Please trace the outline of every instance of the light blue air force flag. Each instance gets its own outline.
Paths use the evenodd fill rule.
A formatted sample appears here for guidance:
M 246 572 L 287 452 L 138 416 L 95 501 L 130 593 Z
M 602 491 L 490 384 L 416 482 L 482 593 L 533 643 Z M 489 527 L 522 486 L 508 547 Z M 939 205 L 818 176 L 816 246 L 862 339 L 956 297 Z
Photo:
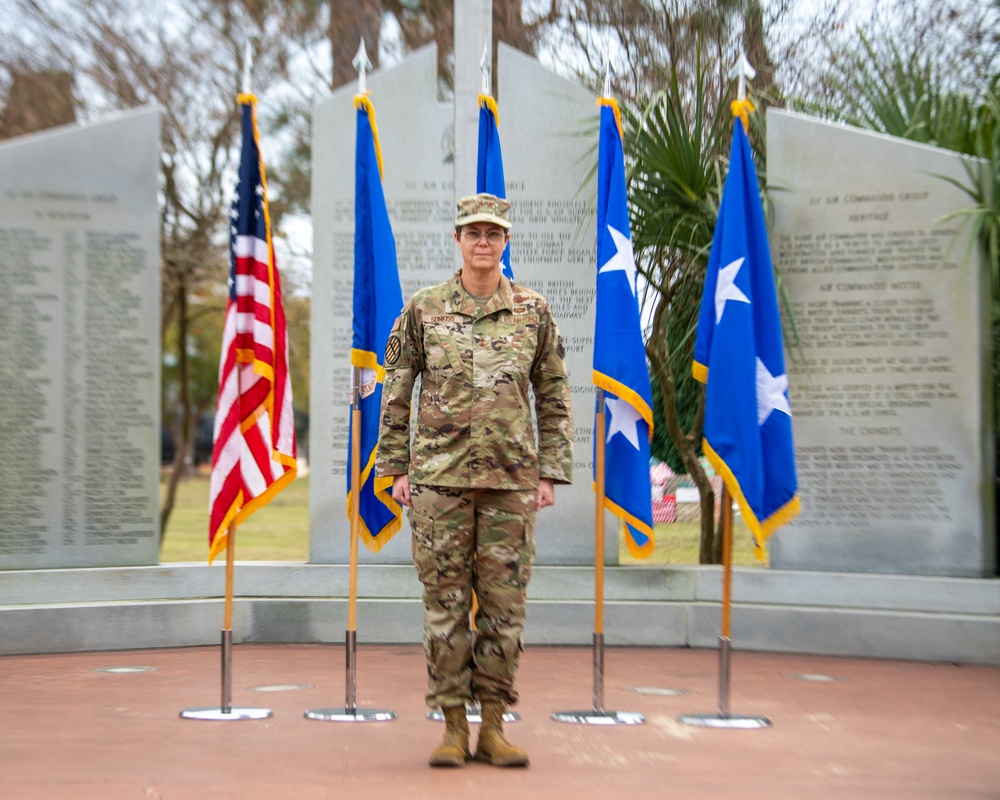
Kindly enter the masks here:
M 634 557 L 646 558 L 654 548 L 649 470 L 652 423 L 652 397 L 636 291 L 636 269 L 631 240 L 619 111 L 615 100 L 601 97 L 597 211 L 597 286 L 593 382 L 606 392 L 606 428 L 596 433 L 605 439 L 605 506 L 623 521 L 628 531 L 626 543 Z
M 693 376 L 707 385 L 703 441 L 705 454 L 738 502 L 744 519 L 753 536 L 758 557 L 763 558 L 763 543 L 774 530 L 797 515 L 799 508 L 788 386 L 777 297 L 756 172 L 744 126 L 736 120 L 729 169 L 720 206 L 705 281 L 694 354 Z
M 506 198 L 505 182 L 500 138 L 498 127 L 498 110 L 494 98 L 480 93 L 479 102 L 478 152 L 476 193 L 486 192 L 501 198 Z M 502 272 L 510 281 L 514 279 L 511 263 L 510 241 L 508 241 L 501 257 Z
M 360 376 L 361 433 L 360 438 L 360 538 L 371 551 L 378 551 L 401 527 L 400 507 L 391 497 L 392 478 L 376 478 L 374 467 L 380 420 L 382 391 L 384 376 L 383 361 L 386 343 L 393 324 L 403 305 L 399 280 L 394 238 L 386 206 L 381 177 L 381 156 L 378 146 L 374 109 L 366 94 L 355 97 L 357 111 L 353 314 L 352 364 Z M 349 440 L 347 480 L 349 499 L 353 472 L 351 443 Z

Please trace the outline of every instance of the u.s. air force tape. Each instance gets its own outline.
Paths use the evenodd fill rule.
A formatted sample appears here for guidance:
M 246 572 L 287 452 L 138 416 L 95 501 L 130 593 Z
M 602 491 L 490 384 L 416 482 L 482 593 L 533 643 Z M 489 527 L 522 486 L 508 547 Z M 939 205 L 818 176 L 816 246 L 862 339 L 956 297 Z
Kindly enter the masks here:
M 399 360 L 401 353 L 401 343 L 399 337 L 396 335 L 391 335 L 387 342 L 385 353 L 385 364 L 394 364 Z

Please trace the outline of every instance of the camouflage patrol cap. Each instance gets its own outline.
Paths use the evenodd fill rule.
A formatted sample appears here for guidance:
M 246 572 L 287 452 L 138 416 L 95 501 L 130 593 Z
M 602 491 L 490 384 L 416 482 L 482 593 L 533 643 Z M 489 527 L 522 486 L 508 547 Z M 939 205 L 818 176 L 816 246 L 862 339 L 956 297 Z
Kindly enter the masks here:
M 487 222 L 495 224 L 505 229 L 511 228 L 511 223 L 508 218 L 508 213 L 511 205 L 509 201 L 488 193 L 481 193 L 461 198 L 457 204 L 457 214 L 455 222 L 457 227 L 477 222 Z

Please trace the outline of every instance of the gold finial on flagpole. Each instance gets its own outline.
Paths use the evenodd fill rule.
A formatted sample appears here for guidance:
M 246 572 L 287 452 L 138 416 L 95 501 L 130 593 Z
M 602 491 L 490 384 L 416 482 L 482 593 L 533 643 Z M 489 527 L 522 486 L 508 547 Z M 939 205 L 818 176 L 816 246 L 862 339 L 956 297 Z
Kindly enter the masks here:
M 361 38 L 359 48 L 351 64 L 358 70 L 358 94 L 363 95 L 367 93 L 366 82 L 366 70 L 371 69 L 372 65 L 367 55 L 365 43 L 363 38 Z
M 485 42 L 482 56 L 480 62 L 480 66 L 482 75 L 481 94 L 487 96 L 491 96 L 491 61 L 490 42 L 488 37 Z

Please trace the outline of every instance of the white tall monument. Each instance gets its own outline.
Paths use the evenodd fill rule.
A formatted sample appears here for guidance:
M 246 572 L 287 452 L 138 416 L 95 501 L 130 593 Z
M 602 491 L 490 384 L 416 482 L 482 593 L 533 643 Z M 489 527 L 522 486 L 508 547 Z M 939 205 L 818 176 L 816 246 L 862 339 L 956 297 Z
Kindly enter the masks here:
M 592 430 L 593 426 L 592 350 L 595 306 L 595 227 L 597 110 L 593 93 L 544 69 L 536 60 L 501 43 L 498 50 L 498 101 L 507 193 L 512 203 L 512 257 L 517 281 L 543 293 L 550 302 L 564 342 L 573 391 L 575 438 L 574 484 L 556 488 L 556 508 L 540 513 L 537 524 L 538 564 L 593 564 Z M 478 142 L 478 96 L 482 83 L 481 54 L 490 36 L 491 3 L 456 3 L 455 103 L 437 102 L 436 54 L 433 45 L 416 52 L 398 66 L 368 76 L 368 86 L 376 112 L 384 166 L 383 183 L 396 243 L 403 298 L 408 299 L 418 288 L 445 280 L 456 269 L 453 229 L 456 198 L 474 192 Z M 346 563 L 348 551 L 345 478 L 354 218 L 354 86 L 343 88 L 315 110 L 313 202 L 315 238 L 312 319 L 312 363 L 310 560 L 321 563 Z M 409 564 L 412 558 L 408 525 L 377 553 L 361 552 L 361 564 Z M 617 537 L 609 537 L 604 560 L 617 562 Z

